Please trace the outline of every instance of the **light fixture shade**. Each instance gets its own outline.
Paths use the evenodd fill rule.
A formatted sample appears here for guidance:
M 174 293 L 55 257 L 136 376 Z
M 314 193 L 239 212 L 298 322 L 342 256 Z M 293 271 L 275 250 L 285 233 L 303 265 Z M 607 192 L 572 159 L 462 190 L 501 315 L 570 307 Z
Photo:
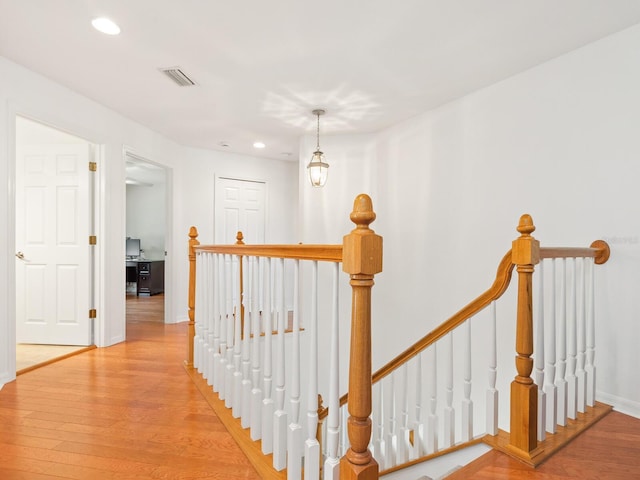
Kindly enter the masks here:
M 325 185 L 327 179 L 329 164 L 325 162 L 323 154 L 320 150 L 316 150 L 313 154 L 311 160 L 307 166 L 310 182 L 313 187 L 321 187 Z

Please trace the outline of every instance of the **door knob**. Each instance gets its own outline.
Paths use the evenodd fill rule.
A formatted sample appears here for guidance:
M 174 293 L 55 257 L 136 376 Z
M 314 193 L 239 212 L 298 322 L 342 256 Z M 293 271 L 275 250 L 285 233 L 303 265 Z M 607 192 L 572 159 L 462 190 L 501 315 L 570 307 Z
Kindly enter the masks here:
M 15 255 L 16 257 L 20 259 L 24 259 L 24 255 L 23 252 L 17 252 Z

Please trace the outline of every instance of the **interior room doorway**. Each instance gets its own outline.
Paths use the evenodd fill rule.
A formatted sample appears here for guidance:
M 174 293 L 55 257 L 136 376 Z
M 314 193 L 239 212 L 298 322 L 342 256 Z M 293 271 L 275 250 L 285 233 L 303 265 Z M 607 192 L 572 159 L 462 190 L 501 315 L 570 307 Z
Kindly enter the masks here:
M 94 247 L 91 243 L 95 213 L 94 197 L 95 145 L 81 138 L 24 117 L 16 116 L 15 203 L 16 287 L 16 370 L 20 371 L 94 343 L 92 312 L 94 301 Z
M 122 240 L 125 244 L 126 286 L 126 308 L 127 322 L 149 321 L 166 322 L 166 302 L 170 281 L 165 281 L 167 225 L 168 174 L 167 169 L 129 151 L 125 151 L 126 189 L 126 238 Z

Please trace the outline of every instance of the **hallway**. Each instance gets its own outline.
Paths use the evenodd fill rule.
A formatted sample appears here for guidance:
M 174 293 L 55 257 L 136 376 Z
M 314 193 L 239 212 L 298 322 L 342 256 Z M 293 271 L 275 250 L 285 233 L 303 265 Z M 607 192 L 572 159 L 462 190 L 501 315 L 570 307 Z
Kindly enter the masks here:
M 187 324 L 165 325 L 146 317 L 127 322 L 127 342 L 104 349 L 95 349 L 24 374 L 0 390 L 0 478 L 7 480 L 75 479 L 82 480 L 116 479 L 121 480 L 160 479 L 255 479 L 259 477 L 187 375 L 181 365 L 185 357 Z

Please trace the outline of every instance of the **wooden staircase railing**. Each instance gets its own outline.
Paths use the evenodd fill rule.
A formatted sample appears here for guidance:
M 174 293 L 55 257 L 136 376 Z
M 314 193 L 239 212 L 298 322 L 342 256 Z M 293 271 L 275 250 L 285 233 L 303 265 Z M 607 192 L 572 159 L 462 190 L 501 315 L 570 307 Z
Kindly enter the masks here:
M 536 229 L 530 216 L 522 215 L 517 230 L 521 234 L 500 262 L 492 287 L 373 374 L 371 374 L 371 288 L 375 274 L 382 270 L 382 239 L 367 227 L 375 218 L 369 197 L 358 196 L 351 217 L 357 227 L 344 238 L 343 245 L 246 246 L 245 245 L 199 247 L 194 234 L 190 240 L 191 279 L 196 279 L 195 256 L 207 253 L 240 258 L 265 257 L 343 264 L 343 270 L 349 274 L 352 289 L 351 349 L 350 348 L 349 394 L 338 399 L 337 375 L 329 379 L 328 407 L 308 408 L 307 431 L 316 432 L 306 443 L 318 444 L 303 454 L 293 449 L 294 461 L 288 460 L 286 478 L 300 478 L 304 456 L 305 478 L 370 479 L 482 441 L 531 465 L 537 465 L 609 411 L 609 408 L 595 402 L 595 320 L 593 316 L 593 264 L 606 263 L 610 250 L 604 241 L 596 241 L 589 248 L 542 248 L 532 234 Z M 497 301 L 515 313 L 516 376 L 511 383 L 510 433 L 499 430 L 498 335 L 513 328 L 513 312 L 503 325 L 502 309 L 498 315 Z M 190 358 L 186 364 L 202 371 L 206 381 L 215 374 L 215 368 L 203 364 L 206 349 L 218 350 L 220 360 L 226 355 L 215 340 L 211 318 L 202 333 L 192 326 L 196 289 L 190 286 Z M 481 338 L 489 380 L 484 398 L 471 389 L 480 360 L 476 338 Z M 282 478 L 283 465 L 259 443 L 276 470 L 259 470 L 265 478 Z M 311 295 L 313 321 L 305 326 L 305 335 L 316 335 L 318 301 L 315 293 Z M 271 326 L 260 334 L 241 321 L 244 333 L 240 339 L 271 336 Z M 508 289 L 514 267 L 518 275 L 517 297 L 501 298 Z M 329 361 L 331 370 L 337 370 L 337 334 L 331 339 Z M 542 263 L 552 262 L 553 278 L 545 285 Z M 294 332 L 299 331 L 298 305 L 294 307 L 293 344 L 299 341 Z M 334 298 L 331 330 L 337 332 L 337 300 Z M 245 301 L 234 300 L 235 310 L 244 318 Z M 458 401 L 462 415 L 459 422 L 455 421 Z M 317 383 L 317 378 L 311 369 L 309 383 Z M 316 340 L 311 342 L 312 357 L 317 351 Z M 310 388 L 307 403 L 318 393 Z M 461 374 L 462 382 L 454 381 L 454 373 Z M 574 266 L 565 272 L 565 260 Z M 196 370 L 188 368 L 197 383 Z M 236 353 L 251 363 L 247 354 Z M 545 344 L 551 345 L 545 359 Z M 265 298 L 267 311 L 273 308 Z M 561 285 L 557 294 L 556 278 Z M 234 341 L 230 335 L 227 347 Z
M 595 402 L 595 383 L 590 384 L 590 409 L 562 423 L 559 432 L 554 421 L 546 423 L 545 412 L 555 411 L 557 400 L 547 403 L 542 385 L 544 378 L 544 319 L 542 315 L 542 293 L 538 299 L 539 315 L 534 329 L 533 304 L 534 299 L 533 282 L 534 266 L 543 260 L 570 259 L 592 259 L 596 265 L 605 263 L 609 256 L 609 248 L 605 241 L 596 241 L 588 248 L 542 248 L 531 235 L 535 229 L 530 215 L 522 215 L 518 229 L 520 236 L 499 264 L 494 282 L 488 290 L 374 373 L 371 380 L 375 390 L 380 389 L 376 400 L 379 409 L 373 413 L 374 435 L 371 446 L 384 474 L 463 448 L 483 440 L 491 446 L 532 465 L 539 464 L 577 435 L 607 413 L 609 408 Z M 463 417 L 459 442 L 455 440 L 452 392 L 452 380 L 446 379 L 446 405 L 443 409 L 444 435 L 442 444 L 438 446 L 436 406 L 442 395 L 430 393 L 428 401 L 420 397 L 420 392 L 414 392 L 418 403 L 412 427 L 406 419 L 411 416 L 408 410 L 409 401 L 401 396 L 407 382 L 407 364 L 416 371 L 416 383 L 429 383 L 428 389 L 435 390 L 435 379 L 427 379 L 430 368 L 432 377 L 436 377 L 437 349 L 446 350 L 453 342 L 454 331 L 467 350 L 471 349 L 470 321 L 491 305 L 489 334 L 481 337 L 490 344 L 488 361 L 489 381 L 485 399 L 486 413 L 484 433 L 474 435 L 471 389 L 471 357 L 466 357 L 460 370 L 464 370 L 464 392 L 461 400 Z M 518 273 L 518 294 L 516 306 L 516 376 L 512 384 L 510 434 L 498 429 L 498 405 L 496 345 L 496 302 L 508 289 L 514 267 Z M 592 337 L 590 351 L 584 354 L 591 357 L 590 363 L 595 377 Z M 535 358 L 537 363 L 536 374 L 539 385 L 531 378 Z M 443 361 L 453 363 L 452 353 L 446 353 Z M 349 394 L 340 398 L 340 405 L 348 404 Z M 555 360 L 548 367 L 552 376 L 555 372 Z M 545 441 L 545 428 L 547 424 L 550 435 Z M 398 411 L 397 418 L 389 420 L 394 411 Z M 399 432 L 398 425 L 402 421 L 404 432 Z M 385 387 L 382 382 L 390 378 L 391 382 Z M 328 412 L 321 410 L 320 417 L 324 418 Z M 428 419 L 424 419 L 424 411 L 429 413 Z M 540 336 L 535 342 L 534 331 Z M 538 401 L 545 403 L 539 410 Z M 423 360 L 419 357 L 426 354 L 430 355 Z M 593 335 L 593 317 L 590 329 Z
M 189 341 L 187 371 L 264 478 L 302 478 L 302 457 L 305 465 L 304 479 L 319 478 L 323 467 L 324 479 L 336 478 L 365 480 L 378 477 L 377 464 L 369 452 L 371 399 L 371 291 L 375 274 L 382 269 L 382 239 L 368 227 L 375 218 L 370 197 L 360 194 L 355 200 L 351 219 L 357 227 L 343 238 L 343 245 L 243 245 L 240 241 L 235 245 L 201 246 L 197 240 L 197 231 L 193 226 L 190 232 Z M 349 405 L 350 417 L 347 427 L 350 444 L 342 460 L 338 456 L 338 430 L 326 432 L 327 444 L 335 446 L 323 465 L 319 442 L 317 390 L 318 263 L 333 263 L 333 306 L 331 324 L 331 371 L 329 405 L 338 405 L 338 312 L 337 303 L 339 262 L 350 276 L 352 296 L 350 388 L 359 398 Z M 301 349 L 300 262 L 310 263 L 312 267 L 311 311 L 305 321 L 304 334 L 308 338 L 309 370 L 300 375 Z M 285 299 L 285 283 L 293 283 L 293 322 L 289 337 L 285 340 L 285 319 L 288 315 Z M 304 379 L 307 384 L 307 438 L 305 442 L 299 412 L 304 403 L 300 385 Z M 293 265 L 293 282 L 285 282 L 285 259 Z M 293 373 L 284 373 L 287 362 L 291 364 Z M 285 406 L 285 387 L 291 401 Z M 255 456 L 261 455 L 272 467 Z M 262 415 L 262 422 L 255 423 L 258 415 Z M 272 332 L 272 316 L 277 326 Z M 263 364 L 258 363 L 261 356 L 265 359 Z

